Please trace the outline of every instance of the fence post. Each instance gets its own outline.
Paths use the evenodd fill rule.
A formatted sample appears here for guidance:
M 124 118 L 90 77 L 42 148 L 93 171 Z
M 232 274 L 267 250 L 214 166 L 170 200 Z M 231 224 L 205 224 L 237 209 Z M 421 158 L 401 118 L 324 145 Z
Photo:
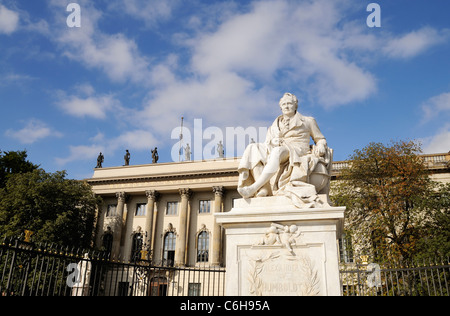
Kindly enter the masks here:
M 15 243 L 12 257 L 11 262 L 10 268 L 9 270 L 8 279 L 6 287 L 6 296 L 10 296 L 12 279 L 13 279 L 13 275 L 15 264 L 18 246 L 18 240 L 15 240 Z

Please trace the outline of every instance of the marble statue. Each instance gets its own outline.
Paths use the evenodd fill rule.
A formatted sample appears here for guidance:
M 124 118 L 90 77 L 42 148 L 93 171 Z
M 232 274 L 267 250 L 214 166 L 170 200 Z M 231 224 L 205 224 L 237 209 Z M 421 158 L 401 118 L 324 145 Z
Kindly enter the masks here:
M 324 203 L 317 194 L 328 194 L 332 160 L 332 150 L 328 148 L 326 140 L 314 118 L 301 115 L 298 111 L 298 100 L 296 96 L 287 92 L 281 99 L 279 103 L 282 113 L 273 123 L 268 131 L 265 143 L 252 143 L 246 148 L 238 168 L 239 176 L 238 191 L 243 198 L 262 197 L 276 195 L 288 196 L 296 207 L 303 208 L 319 207 Z M 311 137 L 316 145 L 310 146 Z
M 189 144 L 186 144 L 188 145 L 184 148 L 185 152 L 184 150 L 185 154 L 185 161 L 190 161 L 191 159 L 191 150 Z
M 224 158 L 224 148 L 222 142 L 223 141 L 219 141 L 219 142 L 217 146 L 217 151 L 219 155 L 219 158 Z

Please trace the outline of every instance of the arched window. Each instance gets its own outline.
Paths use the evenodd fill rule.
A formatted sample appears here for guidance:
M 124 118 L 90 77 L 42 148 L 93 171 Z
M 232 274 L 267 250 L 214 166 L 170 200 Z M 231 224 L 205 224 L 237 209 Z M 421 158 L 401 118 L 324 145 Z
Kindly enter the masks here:
M 198 236 L 197 249 L 197 262 L 208 262 L 209 260 L 209 233 L 206 231 L 201 231 Z
M 163 265 L 171 267 L 175 266 L 174 265 L 175 254 L 176 238 L 175 234 L 173 232 L 169 232 L 165 234 L 164 239 L 164 246 L 163 261 Z

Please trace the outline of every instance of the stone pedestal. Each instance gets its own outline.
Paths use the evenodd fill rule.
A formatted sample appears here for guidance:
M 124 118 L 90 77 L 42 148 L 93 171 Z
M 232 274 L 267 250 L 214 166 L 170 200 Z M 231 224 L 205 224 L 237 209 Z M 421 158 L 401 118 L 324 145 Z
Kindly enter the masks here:
M 340 237 L 343 225 L 345 207 L 332 207 L 304 209 L 296 208 L 287 197 L 266 197 L 260 198 L 235 200 L 235 206 L 230 212 L 215 214 L 216 221 L 226 229 L 226 296 L 233 296 L 336 296 L 341 295 L 339 276 L 337 239 Z

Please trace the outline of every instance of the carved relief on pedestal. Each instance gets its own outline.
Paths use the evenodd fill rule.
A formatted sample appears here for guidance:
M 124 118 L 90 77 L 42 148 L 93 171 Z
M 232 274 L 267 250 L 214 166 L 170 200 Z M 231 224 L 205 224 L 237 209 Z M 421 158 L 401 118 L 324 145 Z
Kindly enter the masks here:
M 302 234 L 299 229 L 296 225 L 286 226 L 288 225 L 283 225 L 272 223 L 270 228 L 267 230 L 265 235 L 261 241 L 256 245 L 270 245 L 268 246 L 280 245 L 286 248 L 292 255 L 296 255 L 293 251 L 292 246 L 296 244 L 301 234 Z
M 272 223 L 265 233 L 264 237 L 248 249 L 242 251 L 243 258 L 246 262 L 242 279 L 245 289 L 246 295 L 263 296 L 314 296 L 323 295 L 321 288 L 321 277 L 313 253 L 310 246 L 301 243 L 301 237 L 302 233 L 297 225 L 283 225 Z

